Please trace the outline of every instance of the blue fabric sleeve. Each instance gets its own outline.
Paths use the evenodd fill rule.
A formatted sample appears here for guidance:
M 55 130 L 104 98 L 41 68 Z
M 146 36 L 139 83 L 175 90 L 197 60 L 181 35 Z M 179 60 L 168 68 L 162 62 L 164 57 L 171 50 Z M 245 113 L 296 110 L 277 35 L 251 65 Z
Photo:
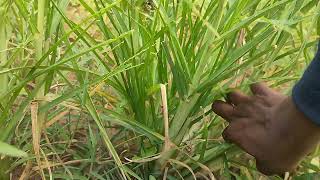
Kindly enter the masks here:
M 303 112 L 310 120 L 314 122 L 318 125 L 320 125 L 320 42 L 318 46 L 318 51 L 314 59 L 306 70 L 303 76 L 293 89 L 292 96 L 294 102 L 299 110 Z

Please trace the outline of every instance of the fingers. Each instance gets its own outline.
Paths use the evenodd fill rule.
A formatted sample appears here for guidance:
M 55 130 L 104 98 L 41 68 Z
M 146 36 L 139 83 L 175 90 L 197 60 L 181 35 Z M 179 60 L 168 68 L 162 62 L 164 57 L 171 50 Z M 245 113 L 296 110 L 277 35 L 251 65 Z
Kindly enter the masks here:
M 268 95 L 274 91 L 266 85 L 268 84 L 262 83 L 255 83 L 251 85 L 250 88 L 253 94 L 256 95 L 261 95 L 265 96 Z
M 213 103 L 212 108 L 215 113 L 223 118 L 229 122 L 234 118 L 235 111 L 233 106 L 232 105 L 222 101 L 218 100 Z
M 249 125 L 250 127 L 250 122 L 245 118 L 241 119 L 238 120 L 240 121 L 235 121 L 231 122 L 227 128 L 223 131 L 222 136 L 226 142 L 232 143 L 238 146 L 249 154 L 255 157 L 258 155 L 259 151 L 258 145 L 256 143 L 256 136 L 252 135 L 253 131 L 248 131 Z
M 242 91 L 237 90 L 235 91 L 234 91 L 228 94 L 227 97 L 229 99 L 227 99 L 229 103 L 236 105 L 245 103 L 250 101 L 250 97 L 241 92 Z
M 223 131 L 222 136 L 223 138 L 226 142 L 231 143 L 234 141 L 234 138 L 232 133 L 231 126 L 229 126 Z
M 243 116 L 243 112 L 239 112 L 233 105 L 245 104 L 250 101 L 250 97 L 246 95 L 240 91 L 237 90 L 232 92 L 227 95 L 227 99 L 228 103 L 224 102 L 219 100 L 213 103 L 212 108 L 215 113 L 223 118 L 229 122 L 236 118 L 244 117 Z
M 245 134 L 241 132 L 242 131 L 236 129 L 234 125 L 230 125 L 223 131 L 222 136 L 223 138 L 226 142 L 235 144 L 236 145 L 245 151 L 249 154 L 253 156 L 255 155 L 253 151 L 252 152 L 252 147 L 250 147 L 249 140 L 245 138 Z
M 249 96 L 245 94 L 238 90 L 232 92 L 227 95 L 227 103 L 222 101 L 216 101 L 213 105 L 212 107 L 214 112 L 229 122 L 236 118 L 241 118 L 248 117 L 253 114 L 250 113 L 255 111 L 255 106 L 254 102 L 255 102 L 262 99 L 260 97 L 260 99 L 255 96 Z M 264 96 L 269 95 L 273 93 L 273 90 L 269 88 L 266 84 L 262 83 L 256 83 L 251 85 L 251 89 L 254 94 L 257 95 Z

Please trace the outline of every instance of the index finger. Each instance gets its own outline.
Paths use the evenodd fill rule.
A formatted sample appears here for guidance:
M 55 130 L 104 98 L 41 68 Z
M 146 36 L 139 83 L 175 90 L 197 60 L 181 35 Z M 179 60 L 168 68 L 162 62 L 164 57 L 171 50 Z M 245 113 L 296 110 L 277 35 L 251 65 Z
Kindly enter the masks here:
M 214 102 L 212 106 L 212 110 L 218 115 L 224 119 L 229 122 L 231 122 L 234 117 L 235 111 L 234 107 L 231 104 L 218 100 Z

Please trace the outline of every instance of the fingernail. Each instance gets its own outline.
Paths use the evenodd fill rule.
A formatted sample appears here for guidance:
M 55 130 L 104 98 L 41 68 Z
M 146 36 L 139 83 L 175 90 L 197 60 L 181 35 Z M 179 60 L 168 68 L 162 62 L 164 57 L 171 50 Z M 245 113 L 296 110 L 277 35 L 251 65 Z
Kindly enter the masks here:
M 217 100 L 215 101 L 214 101 L 212 105 L 212 109 L 216 109 L 217 105 L 219 105 L 221 101 Z

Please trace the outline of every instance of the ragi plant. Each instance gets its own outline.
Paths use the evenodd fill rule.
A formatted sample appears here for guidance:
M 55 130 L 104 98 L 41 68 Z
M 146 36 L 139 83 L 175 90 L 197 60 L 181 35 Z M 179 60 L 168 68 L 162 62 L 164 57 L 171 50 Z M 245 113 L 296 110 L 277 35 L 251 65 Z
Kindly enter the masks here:
M 316 42 L 316 25 L 319 18 L 320 3 L 315 0 L 279 0 L 275 1 L 263 0 L 172 0 L 103 0 L 83 1 L 54 0 L 32 1 L 13 0 L 2 4 L 1 13 L 11 14 L 12 21 L 5 20 L 0 24 L 1 62 L 0 72 L 1 84 L 7 84 L 6 89 L 1 94 L 0 140 L 14 143 L 29 154 L 27 158 L 15 159 L 7 158 L 0 160 L 4 163 L 13 162 L 3 174 L 10 172 L 14 175 L 25 178 L 32 177 L 74 179 L 178 179 L 236 177 L 257 178 L 262 175 L 257 172 L 251 159 L 235 146 L 222 140 L 221 132 L 227 125 L 211 111 L 211 103 L 215 100 L 223 98 L 225 94 L 233 88 L 239 88 L 246 91 L 249 84 L 259 81 L 267 81 L 272 85 L 284 85 L 289 88 L 300 76 L 304 65 L 312 59 Z M 305 160 L 301 167 L 301 173 L 319 169 L 312 162 L 318 151 Z M 70 16 L 71 7 L 78 7 L 80 18 Z

